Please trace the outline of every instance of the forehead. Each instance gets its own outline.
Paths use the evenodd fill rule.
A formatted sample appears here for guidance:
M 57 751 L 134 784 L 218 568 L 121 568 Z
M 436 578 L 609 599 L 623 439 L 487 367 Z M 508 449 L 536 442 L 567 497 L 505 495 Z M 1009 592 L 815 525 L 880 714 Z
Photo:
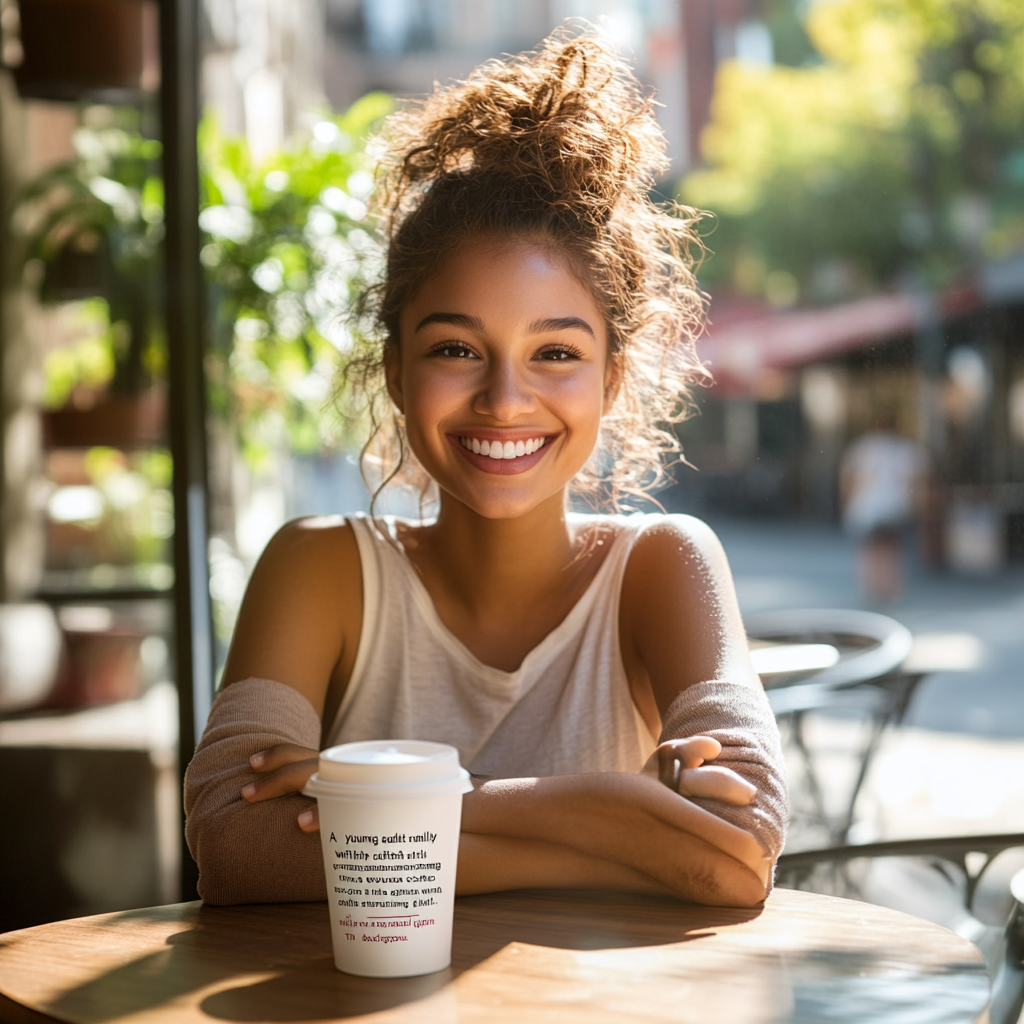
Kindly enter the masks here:
M 439 311 L 477 316 L 487 326 L 521 326 L 539 319 L 574 316 L 586 319 L 599 339 L 604 337 L 603 317 L 591 292 L 572 271 L 567 260 L 551 247 L 528 240 L 506 240 L 474 238 L 462 242 L 434 274 L 425 281 L 410 298 L 402 312 L 402 334 L 423 317 Z

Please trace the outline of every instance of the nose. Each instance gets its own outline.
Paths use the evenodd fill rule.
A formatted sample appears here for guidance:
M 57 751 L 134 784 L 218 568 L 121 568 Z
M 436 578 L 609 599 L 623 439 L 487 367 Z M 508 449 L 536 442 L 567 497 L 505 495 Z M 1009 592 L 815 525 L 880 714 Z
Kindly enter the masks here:
M 529 384 L 526 371 L 511 359 L 493 359 L 473 401 L 473 409 L 476 413 L 490 417 L 498 422 L 511 423 L 522 417 L 533 413 L 537 404 L 535 395 Z

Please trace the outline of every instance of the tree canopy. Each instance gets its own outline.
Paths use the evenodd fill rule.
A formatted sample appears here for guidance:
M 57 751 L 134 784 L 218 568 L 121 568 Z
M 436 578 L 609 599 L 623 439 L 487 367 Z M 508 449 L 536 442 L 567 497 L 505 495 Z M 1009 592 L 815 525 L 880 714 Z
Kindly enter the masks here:
M 766 297 L 777 304 L 842 299 L 914 273 L 935 287 L 956 278 L 983 258 L 996 258 L 1024 245 L 1024 5 L 1017 0 L 831 0 L 811 5 L 804 29 L 820 60 L 804 66 L 755 67 L 732 61 L 719 68 L 710 123 L 702 136 L 703 166 L 689 174 L 680 185 L 683 201 L 715 213 L 717 224 L 707 241 L 714 254 L 701 275 L 706 284 L 727 283 L 742 294 Z

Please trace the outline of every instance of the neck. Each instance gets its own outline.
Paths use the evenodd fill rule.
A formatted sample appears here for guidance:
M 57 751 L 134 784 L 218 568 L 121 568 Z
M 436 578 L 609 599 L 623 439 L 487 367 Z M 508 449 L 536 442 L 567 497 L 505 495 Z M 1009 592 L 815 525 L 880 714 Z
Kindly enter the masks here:
M 458 501 L 444 497 L 436 524 L 424 531 L 421 542 L 410 553 L 436 581 L 441 582 L 447 596 L 474 617 L 487 615 L 496 607 L 513 610 L 536 600 L 537 596 L 564 586 L 577 553 L 577 543 L 566 517 L 564 492 L 560 491 L 523 517 L 512 519 L 485 519 Z

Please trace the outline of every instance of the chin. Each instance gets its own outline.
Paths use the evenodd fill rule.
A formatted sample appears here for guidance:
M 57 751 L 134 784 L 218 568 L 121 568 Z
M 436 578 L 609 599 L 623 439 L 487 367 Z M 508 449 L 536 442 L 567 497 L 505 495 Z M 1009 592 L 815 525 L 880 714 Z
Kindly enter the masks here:
M 504 490 L 500 488 L 482 487 L 475 488 L 455 487 L 440 484 L 442 501 L 451 500 L 467 508 L 480 517 L 489 520 L 515 520 L 527 516 L 559 494 L 564 494 L 565 486 L 553 488 L 522 487 Z
M 454 498 L 482 518 L 490 520 L 513 520 L 523 518 L 531 513 L 545 501 L 544 497 L 537 498 L 513 497 L 502 498 L 464 497 L 452 494 Z

